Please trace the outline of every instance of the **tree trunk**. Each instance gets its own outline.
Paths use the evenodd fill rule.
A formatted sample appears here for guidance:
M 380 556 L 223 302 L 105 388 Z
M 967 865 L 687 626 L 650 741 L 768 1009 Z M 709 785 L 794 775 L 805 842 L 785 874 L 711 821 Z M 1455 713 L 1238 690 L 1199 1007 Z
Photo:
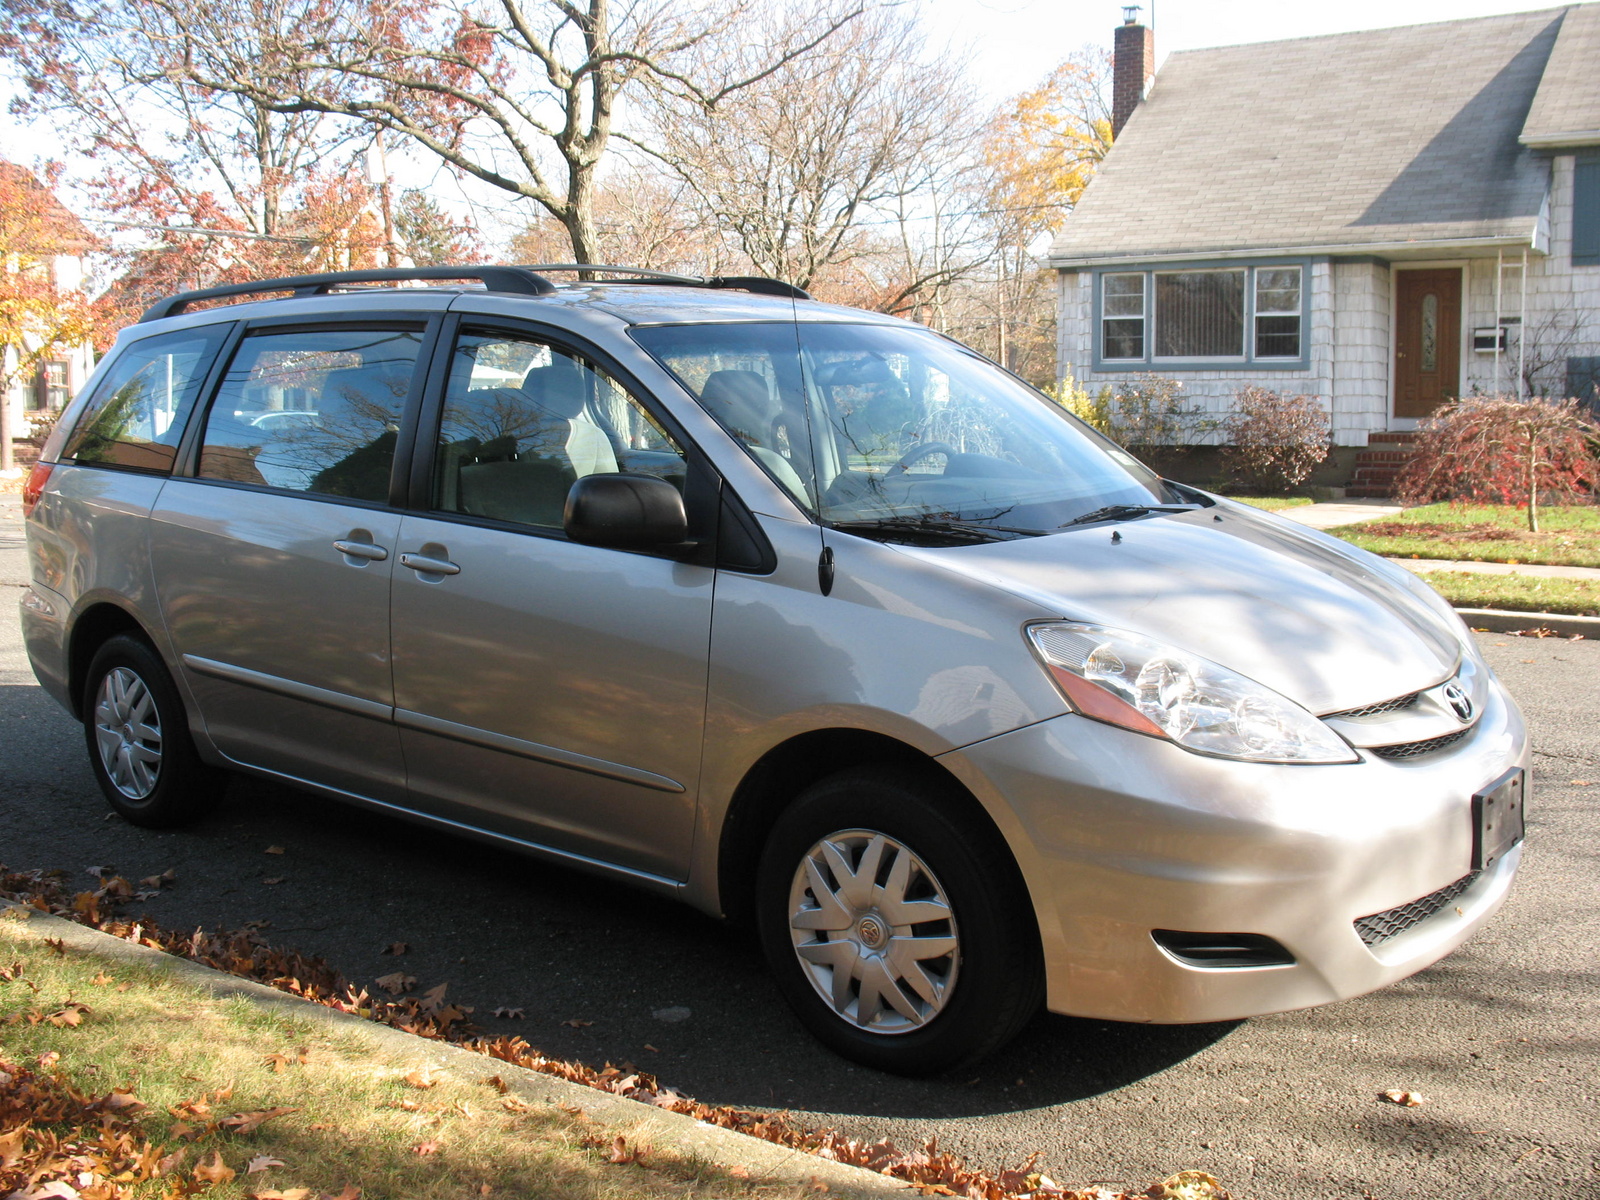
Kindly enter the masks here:
M 1538 533 L 1537 506 L 1537 488 L 1536 484 L 1538 447 L 1536 433 L 1530 433 L 1526 473 L 1526 484 L 1528 500 L 1528 525 L 1530 532 Z

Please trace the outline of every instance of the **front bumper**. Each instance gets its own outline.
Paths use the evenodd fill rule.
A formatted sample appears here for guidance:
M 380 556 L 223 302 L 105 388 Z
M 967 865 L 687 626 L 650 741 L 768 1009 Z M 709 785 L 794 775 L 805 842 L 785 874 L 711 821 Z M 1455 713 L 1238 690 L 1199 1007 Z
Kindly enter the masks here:
M 1383 987 L 1439 960 L 1471 936 L 1502 903 L 1521 856 L 1520 845 L 1412 928 L 1369 948 L 1353 922 L 1420 900 L 1472 875 L 1474 823 L 1471 797 L 1529 758 L 1524 721 L 1498 681 L 1491 681 L 1481 715 L 1469 736 L 1446 750 L 1409 761 L 1390 761 L 1363 752 L 1358 764 L 1301 766 L 1238 763 L 1191 754 L 1168 743 L 1069 714 L 954 751 L 940 758 L 981 797 L 1007 834 L 1029 887 L 1043 940 L 1051 1011 L 1078 1016 L 1165 1024 L 1225 1020 L 1328 1003 Z M 1292 966 L 1208 967 L 1186 964 L 1164 952 L 1151 937 L 1154 929 L 1266 935 L 1293 953 Z

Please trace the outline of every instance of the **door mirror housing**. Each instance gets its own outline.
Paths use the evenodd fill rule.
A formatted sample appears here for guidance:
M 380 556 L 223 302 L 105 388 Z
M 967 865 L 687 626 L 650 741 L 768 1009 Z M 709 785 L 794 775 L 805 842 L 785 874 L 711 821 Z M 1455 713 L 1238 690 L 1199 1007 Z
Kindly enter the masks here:
M 603 473 L 581 477 L 570 487 L 565 504 L 563 528 L 570 539 L 584 544 L 629 549 L 660 549 L 688 547 L 688 523 L 682 495 L 673 485 L 655 476 L 627 473 Z

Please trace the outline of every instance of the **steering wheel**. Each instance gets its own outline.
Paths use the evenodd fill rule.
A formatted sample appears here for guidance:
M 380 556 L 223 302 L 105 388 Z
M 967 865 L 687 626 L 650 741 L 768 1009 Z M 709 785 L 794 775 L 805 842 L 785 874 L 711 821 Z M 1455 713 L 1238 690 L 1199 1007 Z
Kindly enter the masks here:
M 952 455 L 956 453 L 954 448 L 943 442 L 933 441 L 918 443 L 909 450 L 885 473 L 885 478 L 905 473 L 912 465 L 936 454 Z

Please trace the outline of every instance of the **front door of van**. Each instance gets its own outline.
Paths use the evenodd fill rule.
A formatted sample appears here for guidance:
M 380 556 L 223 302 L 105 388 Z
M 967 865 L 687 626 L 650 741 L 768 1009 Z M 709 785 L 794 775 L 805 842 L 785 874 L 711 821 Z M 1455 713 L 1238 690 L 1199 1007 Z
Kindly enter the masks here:
M 1459 393 L 1460 373 L 1462 271 L 1458 268 L 1441 269 L 1411 269 L 1396 271 L 1395 416 L 1403 418 L 1425 418 Z
M 193 477 L 174 477 L 164 486 L 151 520 L 151 556 L 165 624 L 208 735 L 234 761 L 366 797 L 403 803 L 404 775 L 393 714 L 387 609 L 400 529 L 400 512 L 388 503 L 398 429 L 425 333 L 420 326 L 256 330 L 241 340 L 204 422 Z
M 713 569 L 649 555 L 572 543 L 560 530 L 565 492 L 579 475 L 622 470 L 650 472 L 683 485 L 684 453 L 634 398 L 592 362 L 533 337 L 467 329 L 454 346 L 431 473 L 431 512 L 403 518 L 391 604 L 395 702 L 413 808 L 572 855 L 671 879 L 684 878 L 691 844 L 706 691 Z

